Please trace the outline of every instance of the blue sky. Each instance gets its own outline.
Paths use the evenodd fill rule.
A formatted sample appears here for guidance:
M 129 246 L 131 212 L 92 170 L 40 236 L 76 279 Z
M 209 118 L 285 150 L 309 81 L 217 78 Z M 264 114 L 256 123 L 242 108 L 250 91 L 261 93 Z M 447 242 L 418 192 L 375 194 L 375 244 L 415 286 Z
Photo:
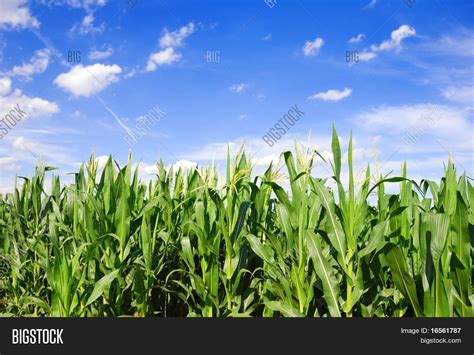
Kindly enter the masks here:
M 474 1 L 403 1 L 371 0 L 354 1 L 265 0 L 213 1 L 136 1 L 135 6 L 128 6 L 126 0 L 0 0 L 0 120 L 18 105 L 27 114 L 13 127 L 0 126 L 0 192 L 11 191 L 15 175 L 30 175 L 38 161 L 59 167 L 59 174 L 73 172 L 94 151 L 101 164 L 109 153 L 122 163 L 131 149 L 135 160 L 141 160 L 140 172 L 144 179 L 153 175 L 155 162 L 161 157 L 168 164 L 189 166 L 214 161 L 222 167 L 227 144 L 235 150 L 243 140 L 252 152 L 257 170 L 277 158 L 283 150 L 292 148 L 295 138 L 306 142 L 311 131 L 310 147 L 318 149 L 324 157 L 329 155 L 331 127 L 335 123 L 344 146 L 351 129 L 354 135 L 356 164 L 361 167 L 368 162 L 374 165 L 374 148 L 377 152 L 377 165 L 381 172 L 398 171 L 402 162 L 407 161 L 410 177 L 436 179 L 441 175 L 444 163 L 450 155 L 461 170 L 473 173 L 473 95 Z M 261 139 L 295 104 L 305 114 L 272 148 Z M 146 128 L 146 134 L 130 146 L 124 136 L 154 109 L 163 113 L 159 122 Z M 69 51 L 80 52 L 81 62 L 67 62 Z M 347 51 L 358 55 L 358 61 L 346 62 Z M 327 169 L 321 167 L 319 173 L 328 175 Z M 218 60 L 208 60 L 211 52 Z

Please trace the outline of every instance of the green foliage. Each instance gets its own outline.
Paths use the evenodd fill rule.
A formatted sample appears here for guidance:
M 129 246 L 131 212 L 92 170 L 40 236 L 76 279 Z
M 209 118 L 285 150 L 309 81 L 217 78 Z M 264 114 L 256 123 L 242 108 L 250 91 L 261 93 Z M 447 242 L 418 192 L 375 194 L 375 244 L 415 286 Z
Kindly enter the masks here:
M 297 155 L 287 151 L 282 154 L 287 174 L 283 180 L 280 171 L 271 165 L 262 176 L 254 177 L 250 161 L 243 150 L 228 160 L 224 185 L 220 187 L 215 168 L 167 170 L 162 162 L 157 163 L 157 178 L 147 184 L 139 181 L 137 169 L 133 170 L 131 156 L 126 167 L 120 167 L 110 157 L 99 177 L 94 157 L 76 173 L 74 183 L 63 187 L 57 175 L 51 178 L 51 188 L 45 188 L 45 174 L 53 168 L 37 168 L 35 176 L 23 179 L 13 193 L 0 198 L 0 257 L 2 264 L 0 287 L 0 312 L 5 315 L 78 317 L 143 316 L 246 317 L 250 316 L 329 317 L 399 317 L 404 316 L 473 317 L 472 255 L 474 188 L 465 174 L 458 178 L 453 164 L 449 161 L 440 184 L 425 179 L 418 184 L 408 179 L 404 165 L 400 177 L 371 176 L 368 166 L 362 181 L 357 182 L 354 172 L 351 137 L 347 156 L 348 182 L 342 180 L 342 154 L 338 136 L 334 128 L 332 147 L 332 179 L 318 179 L 311 174 L 314 161 L 322 157 L 316 152 L 297 150 Z M 400 194 L 387 194 L 387 184 L 400 184 Z

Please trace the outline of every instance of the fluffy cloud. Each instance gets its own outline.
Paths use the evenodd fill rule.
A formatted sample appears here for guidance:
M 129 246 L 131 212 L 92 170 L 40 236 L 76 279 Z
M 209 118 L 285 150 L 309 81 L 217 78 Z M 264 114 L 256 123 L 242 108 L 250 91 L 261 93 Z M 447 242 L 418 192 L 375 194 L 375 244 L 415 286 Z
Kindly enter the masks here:
M 0 28 L 10 29 L 23 28 L 38 28 L 40 24 L 38 20 L 31 15 L 30 11 L 27 6 L 27 0 L 0 0 Z
M 374 45 L 370 46 L 373 51 L 383 51 L 394 50 L 398 51 L 402 49 L 402 41 L 407 38 L 415 36 L 416 32 L 414 28 L 407 25 L 402 25 L 397 29 L 391 32 L 391 39 L 383 41 L 379 46 Z
M 247 89 L 249 85 L 245 83 L 237 83 L 239 84 L 235 84 L 229 87 L 229 89 L 231 92 L 238 93 L 243 91 Z
M 17 89 L 12 92 L 12 80 L 8 77 L 2 77 L 0 80 L 0 117 L 2 117 L 12 110 L 15 107 L 19 106 L 21 110 L 26 112 L 27 117 L 32 117 L 49 116 L 59 112 L 59 108 L 57 104 L 38 97 L 30 97 L 23 94 L 21 90 Z
M 11 90 L 11 79 L 8 77 L 4 77 L 0 78 L 0 96 L 2 96 L 8 94 Z
M 195 26 L 193 22 L 192 22 L 171 33 L 165 28 L 164 33 L 159 42 L 161 48 L 165 48 L 160 51 L 149 54 L 147 65 L 145 71 L 150 72 L 157 70 L 159 66 L 164 65 L 168 65 L 178 61 L 182 58 L 182 54 L 175 50 L 176 47 L 180 47 L 184 45 L 184 40 L 195 31 Z
M 182 56 L 182 54 L 176 52 L 173 48 L 169 47 L 161 51 L 150 54 L 146 68 L 146 71 L 150 72 L 157 70 L 158 66 L 167 64 L 171 64 L 180 60 Z
M 21 90 L 17 89 L 12 92 L 13 93 L 8 94 L 10 90 L 4 92 L 7 96 L 2 96 L 0 91 L 0 116 L 3 116 L 11 110 L 18 105 L 21 109 L 27 113 L 27 117 L 32 117 L 49 116 L 59 112 L 59 108 L 57 104 L 38 97 L 30 97 L 22 94 Z M 3 77 L 0 82 L 6 79 Z
M 351 95 L 352 91 L 352 89 L 348 88 L 343 88 L 345 89 L 341 91 L 333 89 L 329 90 L 325 92 L 321 92 L 313 95 L 308 98 L 308 99 L 313 100 L 317 100 L 317 99 L 325 101 L 332 101 L 336 102 L 341 100 Z
M 367 62 L 377 57 L 377 52 L 388 51 L 394 51 L 399 52 L 402 48 L 402 44 L 403 40 L 410 37 L 415 36 L 416 32 L 414 28 L 407 25 L 402 25 L 397 29 L 391 32 L 391 39 L 383 41 L 380 45 L 372 45 L 370 50 L 365 49 L 362 53 L 359 54 L 359 61 Z M 360 34 L 356 37 L 354 37 L 349 40 L 349 43 L 356 43 L 363 39 L 363 34 Z
M 69 72 L 60 74 L 54 81 L 54 84 L 66 91 L 71 93 L 75 96 L 83 96 L 88 97 L 103 90 L 111 84 L 119 80 L 118 76 L 122 70 L 117 64 L 109 65 L 97 64 L 86 66 L 79 64 L 72 68 Z
M 112 55 L 114 50 L 112 49 L 114 48 L 110 47 L 103 51 L 96 50 L 92 50 L 88 55 L 88 58 L 92 60 L 98 60 L 105 59 Z
M 45 48 L 45 49 L 35 51 L 33 56 L 28 63 L 23 63 L 22 65 L 14 66 L 12 70 L 8 73 L 10 76 L 19 77 L 25 80 L 31 80 L 32 76 L 36 74 L 40 74 L 44 72 L 47 68 L 49 64 L 50 58 L 51 53 L 49 49 Z
M 195 28 L 194 22 L 193 24 L 192 22 L 171 33 L 165 28 L 164 33 L 159 42 L 160 43 L 160 47 L 164 48 L 171 47 L 181 47 L 183 44 L 184 39 L 185 39 L 194 32 Z
M 325 43 L 323 39 L 318 37 L 313 41 L 306 41 L 302 49 L 304 55 L 307 56 L 313 56 L 318 54 L 320 49 L 324 44 Z
M 366 36 L 362 33 L 358 34 L 357 36 L 353 37 L 348 40 L 348 43 L 358 43 L 362 41 L 365 37 Z

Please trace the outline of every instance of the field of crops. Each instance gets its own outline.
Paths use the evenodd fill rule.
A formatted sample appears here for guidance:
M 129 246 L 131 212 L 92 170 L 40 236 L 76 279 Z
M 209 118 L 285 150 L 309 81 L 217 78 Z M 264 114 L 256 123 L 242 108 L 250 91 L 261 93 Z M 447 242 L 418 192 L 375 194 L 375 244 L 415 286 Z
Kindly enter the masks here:
M 99 177 L 97 164 L 93 158 L 75 176 L 75 183 L 63 187 L 58 177 L 53 177 L 51 186 L 45 186 L 45 174 L 52 174 L 49 167 L 37 168 L 36 175 L 23 181 L 21 187 L 0 199 L 0 313 L 6 316 L 113 317 L 119 316 L 276 317 L 396 317 L 409 316 L 462 317 L 473 316 L 472 253 L 474 226 L 474 190 L 469 177 L 458 175 L 452 163 L 447 163 L 442 181 L 410 181 L 403 166 L 398 177 L 373 176 L 367 166 L 364 180 L 355 184 L 351 140 L 347 154 L 348 181 L 342 181 L 342 155 L 337 134 L 333 131 L 333 158 L 327 162 L 334 175 L 323 180 L 311 174 L 314 162 L 323 158 L 316 152 L 283 152 L 283 169 L 270 166 L 262 176 L 254 178 L 250 161 L 242 149 L 233 159 L 228 158 L 226 182 L 219 182 L 215 169 L 210 167 L 184 171 L 168 170 L 159 162 L 157 178 L 147 184 L 140 182 L 131 162 L 121 168 L 110 158 Z M 399 194 L 386 193 L 388 184 L 399 186 Z

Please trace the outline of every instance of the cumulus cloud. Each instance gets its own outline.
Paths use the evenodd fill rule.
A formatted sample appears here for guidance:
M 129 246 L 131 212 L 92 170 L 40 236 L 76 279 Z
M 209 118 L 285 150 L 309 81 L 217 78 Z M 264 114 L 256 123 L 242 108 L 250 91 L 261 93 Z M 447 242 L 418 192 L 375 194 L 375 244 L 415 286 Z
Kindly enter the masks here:
M 180 60 L 183 54 L 176 52 L 172 46 L 161 51 L 150 54 L 146 68 L 146 71 L 149 72 L 157 70 L 158 66 L 166 65 L 167 64 L 171 64 Z
M 318 54 L 320 49 L 324 44 L 325 43 L 323 39 L 319 37 L 312 41 L 306 41 L 302 49 L 304 55 L 307 56 L 313 56 Z
M 370 46 L 373 51 L 386 51 L 393 50 L 398 51 L 402 49 L 402 41 L 407 38 L 415 36 L 416 32 L 414 28 L 407 25 L 402 25 L 397 29 L 391 32 L 391 39 L 383 41 L 379 46 L 374 45 Z
M 28 0 L 0 0 L 0 28 L 6 29 L 29 28 L 38 28 L 40 24 L 38 20 L 33 16 L 27 6 Z
M 393 51 L 398 52 L 403 48 L 402 45 L 403 40 L 410 37 L 415 36 L 416 32 L 414 28 L 407 25 L 402 25 L 397 29 L 391 32 L 391 39 L 383 41 L 380 45 L 371 45 L 370 50 L 366 49 L 359 54 L 359 61 L 368 62 L 377 57 L 377 52 L 388 51 Z M 360 34 L 357 36 L 352 38 L 347 42 L 352 43 L 357 43 L 364 39 L 364 34 Z
M 21 109 L 27 113 L 27 117 L 33 117 L 50 116 L 60 111 L 56 103 L 37 97 L 30 97 L 23 94 L 21 90 L 17 89 L 10 93 L 10 84 L 7 83 L 8 89 L 4 91 L 3 95 L 0 91 L 0 116 L 3 116 L 18 105 Z M 4 77 L 0 82 L 5 79 Z
M 33 56 L 28 63 L 24 63 L 21 65 L 14 66 L 12 70 L 8 74 L 14 77 L 19 77 L 25 80 L 31 80 L 33 75 L 38 74 L 45 72 L 49 64 L 51 52 L 48 48 L 35 51 Z
M 180 47 L 184 45 L 184 40 L 195 31 L 195 26 L 193 22 L 191 22 L 177 30 L 171 32 L 166 29 L 165 28 L 163 36 L 159 39 L 160 48 L 165 48 L 160 51 L 151 53 L 148 58 L 147 65 L 145 71 L 150 72 L 157 70 L 159 66 L 172 64 L 172 63 L 177 62 L 182 58 L 182 54 L 175 50 L 176 47 Z
M 233 84 L 233 85 L 229 87 L 229 89 L 231 92 L 238 93 L 243 91 L 247 89 L 249 85 L 245 83 L 239 83 L 237 84 Z
M 66 91 L 71 93 L 75 96 L 83 96 L 88 97 L 103 90 L 111 84 L 119 80 L 119 75 L 122 71 L 121 67 L 115 64 L 113 65 L 95 64 L 87 66 L 80 64 L 72 68 L 69 72 L 60 74 L 54 81 L 57 86 Z
M 317 100 L 317 99 L 325 101 L 331 101 L 336 102 L 346 98 L 351 95 L 352 91 L 352 89 L 348 88 L 343 88 L 345 89 L 341 91 L 333 89 L 323 92 L 317 93 L 309 97 L 308 99 L 313 100 Z
M 193 22 L 191 22 L 177 30 L 170 32 L 165 28 L 164 33 L 159 42 L 161 48 L 175 47 L 179 47 L 183 46 L 183 41 L 190 35 L 194 32 L 195 26 Z

